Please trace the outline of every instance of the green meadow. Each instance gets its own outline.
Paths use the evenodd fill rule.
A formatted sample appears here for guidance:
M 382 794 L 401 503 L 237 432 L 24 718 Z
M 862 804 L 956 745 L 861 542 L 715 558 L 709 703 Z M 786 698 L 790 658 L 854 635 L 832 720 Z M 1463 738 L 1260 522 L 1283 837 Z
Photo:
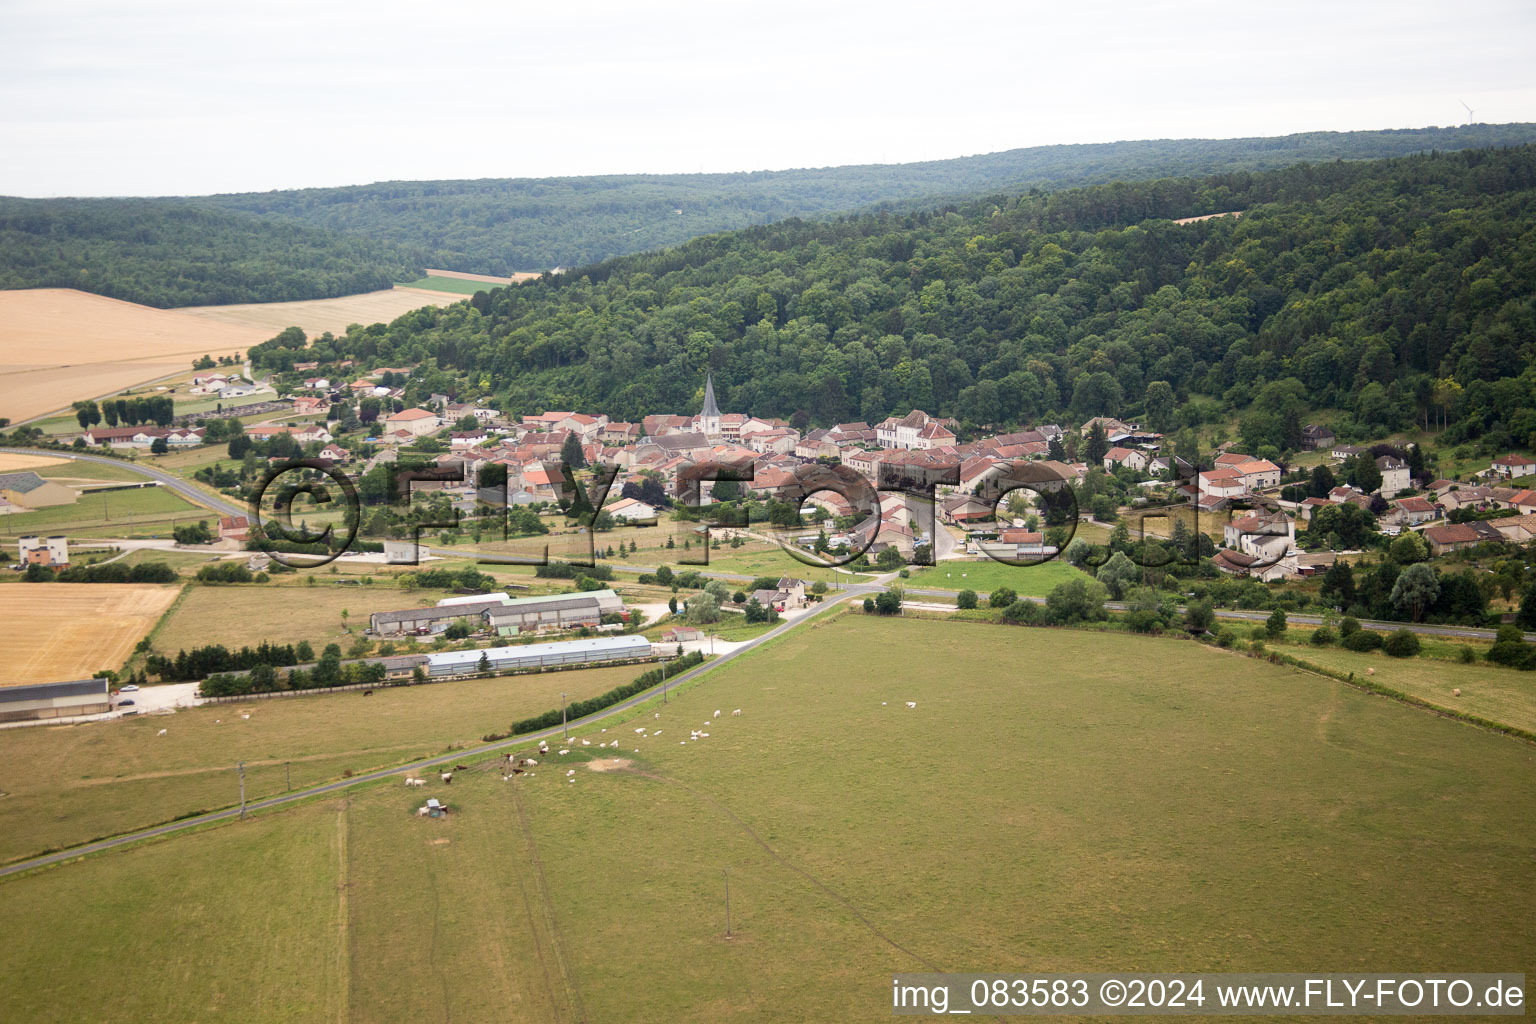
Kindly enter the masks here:
M 1536 747 L 1361 692 L 1327 678 L 1173 639 L 845 614 L 792 632 L 616 722 L 577 730 L 593 742 L 507 783 L 493 764 L 415 792 L 388 785 L 0 882 L 0 925 L 30 938 L 0 948 L 6 998 L 15 1019 L 65 1021 L 152 1016 L 159 1020 L 575 1021 L 886 1020 L 892 970 L 1177 971 L 1505 969 L 1536 957 L 1536 913 L 1528 874 L 1536 848 Z M 134 951 L 131 992 L 80 983 L 82 973 L 111 970 L 111 950 Z M 449 817 L 424 821 L 412 812 L 429 795 L 448 801 Z M 726 937 L 724 887 L 729 872 L 732 936 Z M 174 898 L 156 883 L 174 875 Z M 623 749 L 595 748 L 618 735 Z

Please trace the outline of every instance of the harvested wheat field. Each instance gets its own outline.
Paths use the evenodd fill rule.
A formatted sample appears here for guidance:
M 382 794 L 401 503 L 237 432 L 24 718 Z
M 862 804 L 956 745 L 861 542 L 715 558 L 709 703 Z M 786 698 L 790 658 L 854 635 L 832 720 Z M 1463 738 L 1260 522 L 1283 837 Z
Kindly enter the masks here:
M 7 473 L 26 470 L 30 470 L 65 464 L 69 460 L 44 456 L 37 456 L 0 452 L 0 473 Z
M 188 370 L 194 358 L 231 354 L 270 338 L 271 332 L 216 322 L 69 289 L 0 290 L 0 415 L 17 422 L 69 407 L 72 401 L 102 396 L 133 385 Z
M 408 312 L 429 305 L 445 306 L 462 300 L 463 296 L 406 288 L 395 288 L 335 298 L 286 302 L 184 307 L 175 312 L 205 320 L 251 328 L 259 328 L 265 339 L 290 326 L 297 326 L 312 336 L 328 331 L 340 335 L 351 324 L 369 324 L 391 321 Z
M 173 586 L 125 584 L 12 583 L 0 587 L 0 621 L 7 625 L 0 637 L 0 686 L 17 685 L 88 678 L 101 669 L 117 669 L 173 602 L 180 588 Z
M 535 272 L 516 272 L 507 277 L 501 277 L 438 269 L 427 269 L 425 272 L 428 277 L 436 277 L 503 285 L 514 283 L 536 278 L 542 275 Z

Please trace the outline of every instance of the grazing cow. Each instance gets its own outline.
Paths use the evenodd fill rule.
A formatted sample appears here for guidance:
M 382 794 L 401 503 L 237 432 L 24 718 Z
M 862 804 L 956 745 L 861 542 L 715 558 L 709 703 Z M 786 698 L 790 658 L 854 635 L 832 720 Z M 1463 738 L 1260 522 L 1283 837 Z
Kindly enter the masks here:
M 469 767 L 461 764 L 457 764 L 454 769 L 456 771 L 466 771 L 470 770 Z
M 163 728 L 158 731 L 157 736 L 163 736 L 167 735 L 167 729 Z
M 370 697 L 374 694 L 372 688 L 367 690 L 363 691 L 363 696 Z
M 451 784 L 452 774 L 444 772 L 440 775 L 441 781 L 445 784 Z
M 742 712 L 741 713 L 741 709 L 735 709 L 732 713 L 733 716 L 740 716 Z
M 721 710 L 716 709 L 712 717 L 718 719 L 721 715 Z

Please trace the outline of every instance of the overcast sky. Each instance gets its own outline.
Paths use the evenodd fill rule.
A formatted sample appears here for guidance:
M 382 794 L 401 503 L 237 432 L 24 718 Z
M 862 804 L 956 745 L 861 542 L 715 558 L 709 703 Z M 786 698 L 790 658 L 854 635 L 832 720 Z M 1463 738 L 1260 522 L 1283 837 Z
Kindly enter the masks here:
M 1172 137 L 1226 137 L 1462 123 L 1464 99 L 1484 122 L 1536 121 L 1536 4 L 1528 0 L 1395 0 L 1391 2 L 1002 2 L 677 2 L 341 0 L 0 0 L 0 195 L 196 194 L 407 179 L 744 170 L 935 159 L 1044 144 Z

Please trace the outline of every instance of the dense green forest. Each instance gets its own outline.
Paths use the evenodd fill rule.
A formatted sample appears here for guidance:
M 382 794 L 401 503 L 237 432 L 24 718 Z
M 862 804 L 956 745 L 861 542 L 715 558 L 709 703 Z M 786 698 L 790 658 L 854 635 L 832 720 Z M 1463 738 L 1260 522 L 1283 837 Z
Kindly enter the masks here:
M 989 192 L 1007 195 L 1114 181 L 1282 168 L 1304 160 L 1361 159 L 1536 142 L 1536 124 L 1511 124 L 1222 140 L 1161 140 L 1036 148 L 922 163 L 727 174 L 409 182 L 191 198 L 60 200 L 0 199 L 0 288 L 68 286 L 158 306 L 307 299 L 366 291 L 419 277 L 423 266 L 489 273 L 577 266 L 678 244 L 694 237 L 797 217 L 818 217 L 861 210 L 903 212 L 967 202 Z
M 393 282 L 419 278 L 424 256 L 391 243 L 260 218 L 251 214 L 159 200 L 119 199 L 71 199 L 43 200 L 0 198 L 0 288 L 70 287 L 159 307 L 322 298 L 392 287 Z
M 390 365 L 435 361 L 439 372 L 420 375 L 434 389 L 495 398 L 514 411 L 567 408 L 602 410 L 618 418 L 695 409 L 705 369 L 713 369 L 722 408 L 821 422 L 879 418 L 917 406 L 974 425 L 1002 426 L 1112 414 L 1170 429 L 1240 413 L 1245 443 L 1288 448 L 1307 408 L 1338 408 L 1337 430 L 1382 433 L 1414 423 L 1448 423 L 1451 437 L 1479 437 L 1493 444 L 1536 443 L 1536 147 L 1518 147 L 1101 186 L 977 202 L 954 211 L 881 212 L 817 223 L 794 220 L 701 238 L 671 250 L 618 258 L 572 274 L 478 294 L 468 303 L 424 310 L 301 350 L 275 340 L 250 352 L 264 366 L 343 355 Z M 1170 219 L 1230 209 L 1244 214 L 1177 226 Z
M 1159 140 L 1032 148 L 929 162 L 737 173 L 406 182 L 207 197 L 203 202 L 433 250 L 442 268 L 492 274 L 584 265 L 617 256 L 678 244 L 696 236 L 794 217 L 817 217 L 886 204 L 933 207 L 948 198 L 971 198 L 989 191 L 1011 192 L 1240 170 L 1271 170 L 1306 160 L 1380 158 L 1430 151 L 1536 142 L 1536 124 L 1510 124 L 1415 130 L 1301 134 L 1281 137 L 1222 140 Z

